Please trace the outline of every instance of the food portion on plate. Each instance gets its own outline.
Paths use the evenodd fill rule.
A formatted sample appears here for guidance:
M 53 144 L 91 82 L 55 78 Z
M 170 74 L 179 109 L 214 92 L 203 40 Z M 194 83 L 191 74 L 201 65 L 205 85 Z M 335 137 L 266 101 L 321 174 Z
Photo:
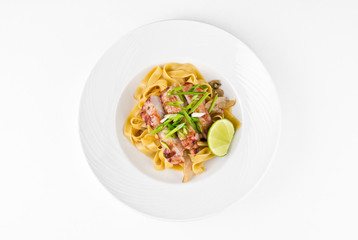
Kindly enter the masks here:
M 240 127 L 240 121 L 233 116 L 231 108 L 235 105 L 236 100 L 229 100 L 225 97 L 219 80 L 206 81 L 193 64 L 168 63 L 162 67 L 158 66 L 152 69 L 140 83 L 134 95 L 137 103 L 128 116 L 124 128 L 124 134 L 138 149 L 152 159 L 156 170 L 162 170 L 168 168 L 183 171 L 184 175 L 183 182 L 187 182 L 191 177 L 193 172 L 196 175 L 204 172 L 204 162 L 215 156 L 225 156 L 227 152 L 236 129 Z

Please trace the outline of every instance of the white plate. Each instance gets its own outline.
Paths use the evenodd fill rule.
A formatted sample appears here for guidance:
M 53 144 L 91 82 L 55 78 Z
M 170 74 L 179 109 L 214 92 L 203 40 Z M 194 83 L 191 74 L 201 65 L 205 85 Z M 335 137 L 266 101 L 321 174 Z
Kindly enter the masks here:
M 94 68 L 83 91 L 79 117 L 80 134 L 84 151 L 95 174 L 105 187 L 117 198 L 126 204 L 144 213 L 160 218 L 180 220 L 198 218 L 218 211 L 240 199 L 254 187 L 265 172 L 277 148 L 280 130 L 280 109 L 277 95 L 269 75 L 260 61 L 248 47 L 232 35 L 216 27 L 199 22 L 180 20 L 170 20 L 145 25 L 128 34 L 107 51 Z M 206 80 L 218 79 L 222 81 L 226 96 L 238 99 L 238 104 L 233 107 L 233 111 L 243 124 L 235 135 L 229 154 L 222 158 L 213 158 L 206 163 L 206 171 L 185 184 L 181 183 L 182 174 L 173 170 L 155 171 L 152 161 L 130 144 L 123 134 L 124 121 L 134 104 L 133 94 L 141 79 L 153 67 L 168 62 L 192 63 L 200 70 Z

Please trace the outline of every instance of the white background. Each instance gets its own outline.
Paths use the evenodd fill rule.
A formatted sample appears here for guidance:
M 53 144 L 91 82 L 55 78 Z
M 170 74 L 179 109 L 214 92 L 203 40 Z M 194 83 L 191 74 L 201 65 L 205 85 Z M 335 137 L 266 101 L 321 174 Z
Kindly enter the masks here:
M 0 239 L 248 239 L 358 239 L 358 30 L 358 1 L 286 1 L 282 0 L 264 1 L 185 0 L 117 1 L 80 1 L 76 0 L 48 1 L 14 1 L 0 0 Z M 97 180 L 90 169 L 82 152 L 78 132 L 78 110 L 81 91 L 92 68 L 107 48 L 129 31 L 141 25 L 154 21 L 173 18 L 199 20 L 222 28 L 234 34 L 253 49 L 267 67 L 278 90 L 283 112 L 283 129 L 278 153 L 267 174 L 257 188 L 245 199 L 220 213 L 202 220 L 189 222 L 164 222 L 141 214 L 129 208 L 111 196 Z

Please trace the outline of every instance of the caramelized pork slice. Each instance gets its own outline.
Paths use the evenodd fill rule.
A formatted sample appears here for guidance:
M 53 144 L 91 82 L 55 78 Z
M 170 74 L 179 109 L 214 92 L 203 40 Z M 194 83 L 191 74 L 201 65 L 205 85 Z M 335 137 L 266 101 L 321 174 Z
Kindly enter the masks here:
M 169 114 L 172 114 L 177 113 L 181 111 L 183 106 L 184 106 L 184 102 L 183 104 L 172 106 L 174 105 L 168 105 L 168 103 L 173 102 L 177 102 L 181 101 L 180 97 L 177 95 L 171 95 L 167 96 L 168 91 L 175 88 L 171 87 L 169 87 L 161 91 L 160 98 L 162 102 L 164 107 L 164 111 Z
M 165 113 L 164 110 L 162 103 L 159 97 L 155 96 L 150 96 L 146 101 L 142 107 L 142 110 L 140 114 L 142 119 L 153 129 L 154 129 L 161 124 L 160 122 L 162 118 L 163 118 Z
M 190 124 L 189 125 L 184 117 L 183 121 L 187 123 L 188 129 L 186 134 L 183 133 L 184 137 L 182 135 L 178 134 L 179 139 L 181 143 L 184 148 L 189 150 L 191 154 L 195 155 L 198 153 L 199 149 L 197 142 L 199 139 L 199 134 L 192 128 Z M 177 106 L 168 105 L 168 103 L 173 102 L 177 102 L 181 101 L 180 97 L 177 95 L 171 95 L 167 96 L 167 92 L 172 89 L 174 88 L 172 87 L 168 87 L 161 92 L 161 98 L 164 108 L 165 112 L 168 114 L 174 114 L 179 112 L 183 109 L 179 108 L 184 106 L 184 104 L 181 104 Z
M 175 164 L 184 163 L 183 152 L 184 148 L 178 138 L 175 136 L 164 139 L 166 133 L 170 131 L 166 127 L 164 129 L 157 133 L 157 135 L 164 149 L 164 156 L 170 163 Z M 150 96 L 143 105 L 141 113 L 141 117 L 146 123 L 148 125 L 153 129 L 157 128 L 161 124 L 160 122 L 164 116 L 165 113 L 163 107 L 162 103 L 159 97 L 155 96 Z
M 199 118 L 200 124 L 202 128 L 202 134 L 205 139 L 207 138 L 207 133 L 209 129 L 212 124 L 212 120 L 211 117 L 205 107 L 205 99 L 196 109 L 194 112 L 199 113 L 203 113 L 205 114 L 200 117 Z M 184 86 L 185 86 L 182 91 L 184 92 L 188 92 L 190 88 L 194 86 L 192 83 L 186 82 L 181 85 Z M 194 96 L 195 95 L 184 95 L 189 105 L 191 103 Z M 196 88 L 195 92 L 204 92 L 204 89 L 203 89 L 199 87 L 197 88 Z M 199 95 L 199 99 L 201 96 L 202 95 Z

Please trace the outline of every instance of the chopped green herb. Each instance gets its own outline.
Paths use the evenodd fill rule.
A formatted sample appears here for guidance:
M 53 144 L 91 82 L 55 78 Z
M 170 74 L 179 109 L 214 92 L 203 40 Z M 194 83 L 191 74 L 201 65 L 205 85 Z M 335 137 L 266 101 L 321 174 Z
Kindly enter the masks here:
M 184 139 L 186 139 L 185 135 L 180 131 L 178 131 L 178 134 Z
M 181 120 L 183 117 L 183 115 L 177 114 L 173 119 L 174 122 Z
M 197 103 L 193 106 L 189 112 L 189 114 L 193 113 L 199 106 L 207 97 L 209 94 L 210 93 L 205 93 L 203 97 L 201 97 L 201 99 L 197 101 Z
M 165 127 L 166 127 L 167 124 L 160 124 L 160 125 L 155 128 L 155 129 L 150 132 L 150 134 L 154 134 L 159 132 Z
M 191 99 L 191 103 L 186 107 L 183 109 L 188 110 L 196 103 L 194 102 L 198 99 L 198 95 L 197 95 L 193 96 L 193 98 Z
M 210 113 L 215 105 L 216 102 L 218 97 L 218 94 L 216 94 L 213 100 L 208 112 Z
M 166 95 L 168 96 L 172 94 L 173 92 L 177 92 L 183 89 L 185 86 L 181 86 L 173 89 L 168 90 Z
M 206 93 L 204 92 L 178 92 L 176 93 L 171 94 L 173 95 L 201 95 Z
M 185 124 L 186 123 L 183 123 L 179 125 L 172 130 L 167 134 L 166 135 L 163 139 L 163 140 L 168 138 L 181 129 Z
M 197 84 L 193 86 L 187 91 L 190 92 L 195 92 L 195 90 L 200 86 Z
M 183 131 L 185 135 L 188 134 L 188 131 L 186 127 L 185 128 L 184 126 Z
M 168 105 L 175 106 L 180 105 L 184 103 L 183 101 L 178 101 L 174 102 L 170 102 L 166 103 Z
M 196 125 L 198 129 L 201 133 L 203 132 L 200 122 L 197 122 Z
M 174 119 L 173 120 L 173 125 L 176 126 L 180 121 L 181 123 L 181 121 L 184 116 L 182 115 L 177 115 L 180 116 Z
M 173 124 L 168 123 L 168 129 L 170 130 L 172 130 L 176 127 L 172 125 Z
M 196 127 L 194 123 L 188 114 L 185 110 L 180 111 L 184 114 L 184 116 L 188 122 L 192 127 L 195 131 L 196 129 Z
M 168 149 L 169 150 L 170 150 L 169 146 L 165 143 L 162 141 L 160 142 L 163 147 Z
M 204 89 L 208 89 L 208 86 L 206 85 L 201 85 L 200 88 Z
M 171 119 L 177 115 L 178 114 L 166 114 L 162 120 L 160 122 L 162 123 L 167 121 Z
M 168 114 L 167 119 L 153 130 L 150 133 L 150 134 L 154 134 L 159 132 L 169 124 L 172 120 L 172 118 L 174 118 L 178 116 L 182 116 L 178 114 Z
M 200 120 L 198 118 L 192 117 L 192 119 L 196 124 L 197 128 L 201 133 L 202 131 L 202 129 L 200 124 Z
M 183 95 L 178 95 L 182 102 L 184 103 L 185 101 Z

